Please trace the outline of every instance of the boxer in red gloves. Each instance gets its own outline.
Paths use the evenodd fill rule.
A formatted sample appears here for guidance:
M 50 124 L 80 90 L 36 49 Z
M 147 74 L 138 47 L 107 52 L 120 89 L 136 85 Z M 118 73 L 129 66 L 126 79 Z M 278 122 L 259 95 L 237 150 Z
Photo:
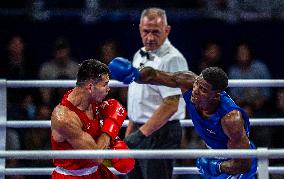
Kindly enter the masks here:
M 118 137 L 118 133 L 121 126 L 126 116 L 126 112 L 125 109 L 117 100 L 113 99 L 108 99 L 110 100 L 105 101 L 100 105 L 99 110 L 103 117 L 104 118 L 103 123 L 101 130 L 101 132 L 107 133 L 111 138 L 112 142 L 111 143 L 110 148 L 114 150 L 127 150 L 128 148 L 127 144 L 122 140 Z M 131 158 L 116 158 L 111 160 L 111 164 L 115 169 L 121 173 L 127 173 L 133 169 L 135 164 L 135 160 Z
M 135 160 L 132 158 L 115 158 L 111 160 L 111 163 L 114 168 L 121 173 L 127 173 L 131 171 L 134 167 L 135 163 Z M 127 144 L 124 141 L 117 137 L 114 141 L 113 144 L 112 146 L 111 144 L 111 149 L 116 150 L 127 150 L 128 148 Z
M 76 86 L 71 90 L 66 93 L 60 103 L 53 110 L 51 118 L 51 141 L 53 150 L 80 150 L 84 149 L 88 150 L 95 149 L 109 149 L 110 147 L 116 150 L 119 149 L 128 149 L 127 145 L 122 144 L 115 139 L 127 114 L 125 108 L 117 101 L 113 99 L 106 101 L 102 101 L 108 93 L 110 89 L 108 85 L 109 79 L 109 71 L 106 65 L 94 59 L 84 60 L 80 67 L 77 76 Z M 103 179 L 114 179 L 118 178 L 106 167 L 102 163 L 103 159 L 54 159 L 53 162 L 56 167 L 52 174 L 52 178 L 57 179 L 65 178 L 66 179 L 70 178 Z M 134 165 L 132 166 L 128 164 L 134 159 L 113 159 L 113 166 L 119 171 L 125 173 L 132 169 Z M 102 126 L 100 124 L 99 118 L 100 114 L 103 117 Z
M 112 141 L 116 138 L 124 120 L 125 119 L 127 114 L 125 109 L 117 100 L 113 99 L 110 99 L 106 101 L 103 101 L 99 108 L 99 110 L 103 117 L 104 118 L 103 123 L 101 130 L 101 132 L 107 133 L 110 137 L 111 137 Z

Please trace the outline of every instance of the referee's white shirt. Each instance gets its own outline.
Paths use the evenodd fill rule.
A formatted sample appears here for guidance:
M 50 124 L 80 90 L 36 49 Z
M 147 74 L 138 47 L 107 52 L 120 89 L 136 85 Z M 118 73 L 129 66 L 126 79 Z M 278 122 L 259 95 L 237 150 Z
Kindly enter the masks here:
M 134 82 L 129 85 L 128 96 L 128 116 L 133 122 L 142 124 L 146 122 L 152 115 L 162 102 L 163 98 L 170 96 L 177 95 L 181 95 L 181 94 L 181 90 L 178 88 L 172 88 L 158 85 L 140 84 Z M 159 70 L 168 72 L 187 71 L 188 67 L 187 62 L 183 55 L 166 39 L 163 45 L 158 49 L 154 51 L 150 52 L 150 59 L 141 56 L 138 50 L 134 56 L 133 63 L 133 67 L 139 68 L 142 66 L 149 66 Z M 179 120 L 185 118 L 185 103 L 182 96 L 181 97 L 179 105 L 178 110 L 169 120 Z M 143 47 L 142 50 L 146 50 Z

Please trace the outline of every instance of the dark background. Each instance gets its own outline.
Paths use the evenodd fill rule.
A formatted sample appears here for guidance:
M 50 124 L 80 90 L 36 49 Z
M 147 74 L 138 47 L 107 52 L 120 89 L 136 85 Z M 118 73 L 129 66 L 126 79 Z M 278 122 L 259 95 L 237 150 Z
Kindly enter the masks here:
M 82 20 L 82 4 L 73 2 L 68 6 L 61 1 L 57 1 L 57 13 L 52 14 L 48 19 L 37 20 L 28 12 L 30 8 L 25 8 L 24 12 L 18 15 L 12 14 L 0 16 L 0 54 L 4 52 L 8 40 L 10 36 L 16 33 L 23 35 L 26 45 L 26 49 L 33 60 L 35 65 L 39 66 L 43 62 L 52 58 L 52 47 L 56 37 L 62 36 L 68 39 L 71 47 L 72 55 L 79 61 L 89 58 L 96 58 L 96 50 L 102 41 L 106 39 L 113 39 L 117 40 L 122 50 L 121 56 L 131 59 L 136 50 L 142 46 L 138 30 L 139 18 L 140 12 L 143 8 L 136 8 L 134 13 L 130 13 L 132 9 L 121 8 L 118 14 L 110 9 L 99 12 L 97 21 L 87 23 Z M 245 41 L 249 42 L 256 58 L 265 62 L 268 66 L 273 74 L 273 78 L 283 78 L 284 74 L 282 68 L 284 65 L 284 44 L 284 21 L 281 19 L 265 19 L 250 20 L 242 19 L 234 22 L 210 17 L 198 16 L 198 13 L 192 13 L 189 9 L 183 13 L 176 9 L 166 7 L 168 11 L 168 21 L 172 28 L 169 38 L 173 45 L 177 47 L 184 55 L 188 61 L 190 69 L 194 71 L 200 60 L 201 48 L 204 43 L 209 40 L 217 40 L 223 45 L 223 63 L 227 66 L 234 63 L 234 59 L 235 45 L 240 41 Z M 12 10 L 11 6 L 27 6 L 24 3 L 11 5 L 2 3 L 2 6 Z M 45 3 L 45 9 L 51 8 L 55 5 L 51 3 Z M 67 11 L 59 6 L 64 5 L 68 7 Z

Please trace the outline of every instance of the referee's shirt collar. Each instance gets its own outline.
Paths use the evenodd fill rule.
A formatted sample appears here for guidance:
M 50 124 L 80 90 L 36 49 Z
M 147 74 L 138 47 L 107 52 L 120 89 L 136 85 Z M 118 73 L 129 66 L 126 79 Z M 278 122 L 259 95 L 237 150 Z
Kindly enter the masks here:
M 146 51 L 144 46 L 143 48 L 142 46 L 141 51 L 143 52 L 140 52 L 140 54 L 147 53 L 149 54 L 151 60 L 151 57 L 156 56 L 161 57 L 168 53 L 171 45 L 170 41 L 168 39 L 168 37 L 159 49 L 151 51 Z M 147 56 L 146 54 L 145 56 Z

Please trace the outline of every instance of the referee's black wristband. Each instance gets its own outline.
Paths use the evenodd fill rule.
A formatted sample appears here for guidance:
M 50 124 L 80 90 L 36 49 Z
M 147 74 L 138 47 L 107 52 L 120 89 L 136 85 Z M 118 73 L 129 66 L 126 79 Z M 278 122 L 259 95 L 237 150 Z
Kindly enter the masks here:
M 124 140 L 130 149 L 134 149 L 142 142 L 145 137 L 146 139 L 146 137 L 138 128 L 138 130 L 130 134 L 127 137 L 126 136 Z

